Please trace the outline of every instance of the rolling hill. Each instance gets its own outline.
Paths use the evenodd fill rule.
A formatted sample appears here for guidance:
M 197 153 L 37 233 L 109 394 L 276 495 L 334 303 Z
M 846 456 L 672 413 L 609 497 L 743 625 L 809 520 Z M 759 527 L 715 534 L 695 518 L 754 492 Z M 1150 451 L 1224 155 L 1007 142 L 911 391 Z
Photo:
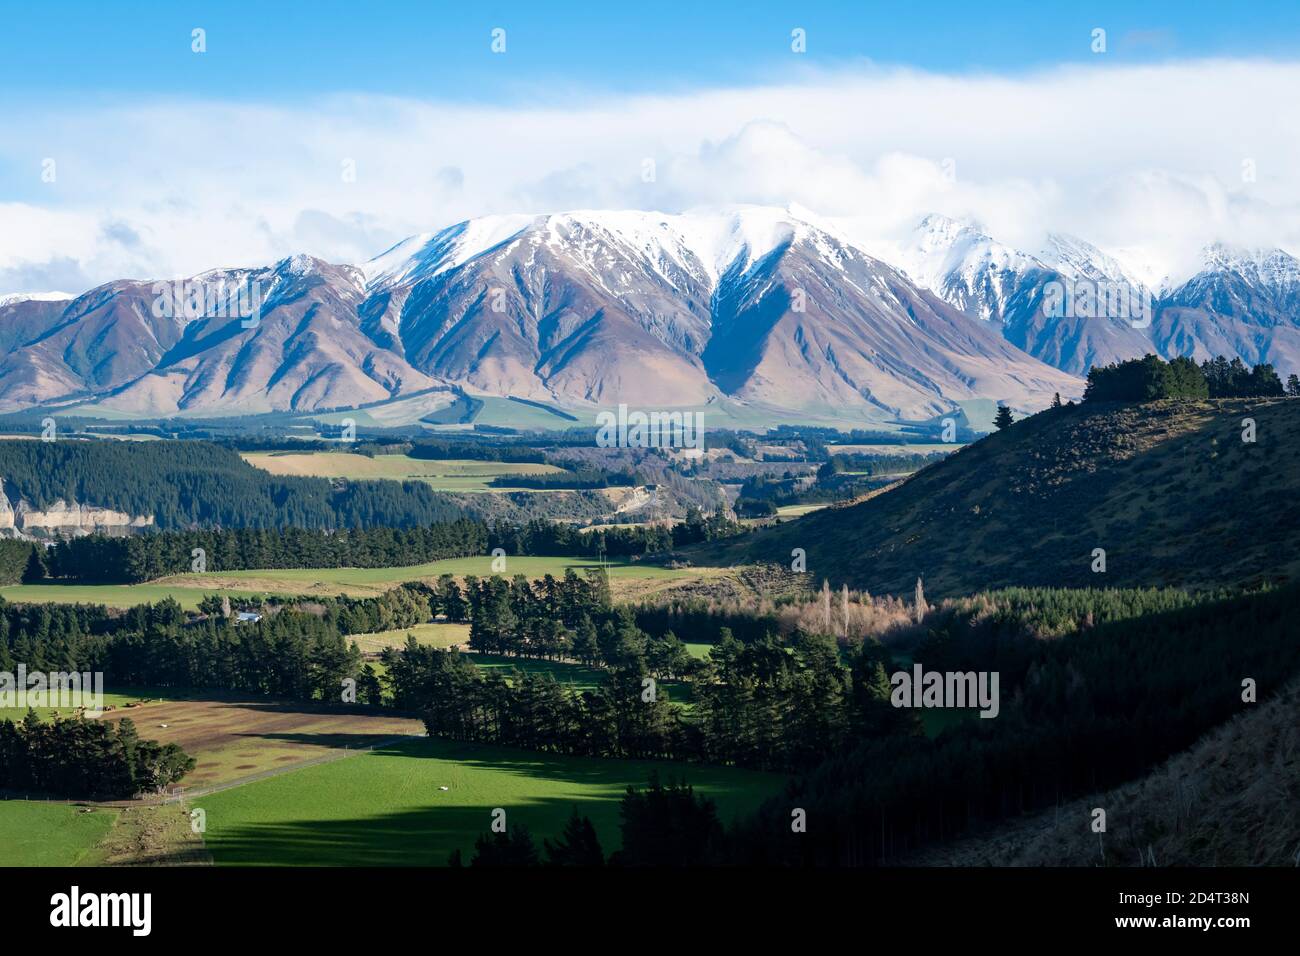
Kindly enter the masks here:
M 1300 401 L 1236 399 L 1139 405 L 1070 405 L 1036 414 L 959 451 L 874 498 L 852 506 L 828 509 L 691 556 L 697 563 L 790 562 L 792 548 L 806 549 L 808 570 L 815 578 L 880 592 L 910 594 L 919 575 L 929 596 L 954 596 L 982 589 L 1018 585 L 1086 587 L 1252 585 L 1293 580 L 1300 574 L 1300 552 L 1292 538 L 1300 522 Z M 1094 548 L 1105 550 L 1105 573 L 1093 572 Z M 1255 420 L 1255 442 L 1242 441 L 1245 418 Z

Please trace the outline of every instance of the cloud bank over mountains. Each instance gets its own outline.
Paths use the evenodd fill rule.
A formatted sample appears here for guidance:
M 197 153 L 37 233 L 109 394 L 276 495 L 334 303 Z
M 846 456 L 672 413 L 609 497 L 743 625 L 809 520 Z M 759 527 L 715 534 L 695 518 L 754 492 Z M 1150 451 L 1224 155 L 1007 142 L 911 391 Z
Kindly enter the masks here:
M 1072 67 L 1020 75 L 945 75 L 865 65 L 832 73 L 807 71 L 770 86 L 622 96 L 541 91 L 528 103 L 488 105 L 344 95 L 293 103 L 176 100 L 9 105 L 0 158 L 0 293 L 59 289 L 76 293 L 114 278 L 192 275 L 215 266 L 254 266 L 303 252 L 331 262 L 364 262 L 407 236 L 487 214 L 602 208 L 676 211 L 738 203 L 804 206 L 883 257 L 929 212 L 975 222 L 1011 246 L 1039 249 L 1048 233 L 1063 232 L 1088 239 L 1152 286 L 1183 281 L 1196 272 L 1210 243 L 1300 251 L 1300 124 L 1285 120 L 1289 92 L 1300 86 L 1300 63 L 1215 60 L 1111 68 L 1099 56 L 1097 68 Z

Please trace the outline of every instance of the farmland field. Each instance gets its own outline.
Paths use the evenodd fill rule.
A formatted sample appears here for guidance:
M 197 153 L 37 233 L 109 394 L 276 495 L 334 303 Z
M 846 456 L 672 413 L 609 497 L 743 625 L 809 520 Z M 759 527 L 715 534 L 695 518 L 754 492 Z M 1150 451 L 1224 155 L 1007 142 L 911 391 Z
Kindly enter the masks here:
M 813 504 L 798 504 L 778 506 L 777 511 L 777 518 L 786 519 L 800 517 L 814 511 L 818 510 L 827 506 L 825 503 L 817 503 Z
M 104 707 L 120 707 L 149 698 L 165 696 L 165 693 L 154 693 L 147 691 L 128 690 L 112 692 L 105 690 L 103 696 Z M 19 721 L 26 715 L 28 707 L 0 707 L 0 720 L 10 720 Z M 56 712 L 71 717 L 69 708 L 47 707 L 33 708 L 41 719 L 48 719 Z
M 312 476 L 331 478 L 421 480 L 437 490 L 457 492 L 515 491 L 531 489 L 491 486 L 491 481 L 498 477 L 557 473 L 564 470 L 552 465 L 537 463 L 512 463 L 471 460 L 425 460 L 397 454 L 369 456 L 344 452 L 244 453 L 243 457 L 251 464 L 277 475 Z
M 356 643 L 363 653 L 375 653 L 389 647 L 405 647 L 408 635 L 414 636 L 418 644 L 443 649 L 468 642 L 469 625 L 440 622 L 418 624 L 386 631 L 352 635 L 347 636 L 346 640 L 351 643 Z
M 470 652 L 464 655 L 478 667 L 490 672 L 495 671 L 507 672 L 516 669 L 526 674 L 548 674 L 562 685 L 577 691 L 592 690 L 604 682 L 607 671 L 601 668 L 589 667 L 576 663 Z
M 105 809 L 83 812 L 85 808 L 68 804 L 18 800 L 0 800 L 0 866 L 70 866 L 97 863 L 96 845 L 107 835 L 113 824 L 117 812 Z
M 526 825 L 540 846 L 542 838 L 556 836 L 574 807 L 592 819 L 606 853 L 618 846 L 619 800 L 627 785 L 644 785 L 653 770 L 664 779 L 676 775 L 716 802 L 724 822 L 750 811 L 783 788 L 785 777 L 752 771 L 657 762 L 565 757 L 427 738 L 407 741 L 372 753 L 307 768 L 203 797 L 193 803 L 207 812 L 206 845 L 218 865 L 445 865 L 452 850 L 460 849 L 467 863 L 476 837 L 489 829 L 492 809 L 505 808 L 508 822 Z
M 173 575 L 150 582 L 130 585 L 25 584 L 0 587 L 0 597 L 13 602 L 54 603 L 85 603 L 124 607 L 174 598 L 186 609 L 193 610 L 208 591 L 217 591 L 235 597 L 304 595 L 370 597 L 408 581 L 434 579 L 443 574 L 488 576 L 493 573 L 491 556 L 475 556 L 393 568 L 261 569 L 202 574 L 190 573 Z M 616 597 L 637 596 L 662 584 L 724 574 L 723 570 L 706 568 L 670 569 L 644 564 L 605 564 Z M 595 559 L 563 557 L 509 557 L 504 575 L 523 574 L 531 580 L 550 574 L 561 578 L 567 568 L 582 569 L 601 566 Z
M 186 790 L 221 785 L 269 771 L 281 770 L 306 761 L 341 754 L 344 748 L 355 749 L 405 735 L 419 735 L 425 731 L 419 720 L 380 713 L 314 709 L 302 703 L 282 704 L 270 701 L 196 700 L 154 702 L 133 709 L 108 712 L 102 719 L 115 720 L 125 716 L 134 720 L 141 737 L 176 743 L 197 760 L 197 767 L 180 783 Z
M 366 588 L 376 593 L 407 581 L 434 578 L 446 573 L 459 577 L 470 575 L 485 577 L 493 574 L 493 557 L 483 555 L 471 557 L 448 559 L 419 565 L 385 568 L 341 568 L 248 570 L 201 574 L 187 573 L 160 579 L 159 584 L 205 587 L 212 580 L 236 582 L 261 582 L 266 580 L 301 585 L 331 585 L 350 588 Z M 548 574 L 561 577 L 569 567 L 581 573 L 584 569 L 601 567 L 600 562 L 590 558 L 512 556 L 505 559 L 505 569 L 498 573 L 508 577 L 520 573 L 533 580 Z M 646 564 L 623 564 L 607 562 L 605 566 L 612 582 L 622 578 L 663 579 L 691 576 L 695 570 L 674 570 Z
M 0 800 L 0 866 L 88 866 L 210 864 L 211 860 L 200 838 L 192 832 L 188 810 L 178 805 L 93 806 L 36 801 Z
M 178 601 L 184 609 L 195 610 L 206 592 L 197 584 L 188 586 L 156 583 L 144 583 L 131 585 L 24 584 L 0 587 L 0 597 L 12 602 L 87 604 L 95 604 L 124 608 L 145 603 L 155 603 L 169 597 Z M 236 588 L 229 588 L 222 591 L 232 597 L 267 596 L 267 591 Z

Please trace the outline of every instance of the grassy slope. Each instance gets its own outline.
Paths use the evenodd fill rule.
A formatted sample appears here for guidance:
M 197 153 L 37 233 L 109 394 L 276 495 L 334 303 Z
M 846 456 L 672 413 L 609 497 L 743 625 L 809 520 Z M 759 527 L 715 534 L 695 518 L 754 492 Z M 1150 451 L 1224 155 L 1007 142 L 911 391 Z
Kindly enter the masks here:
M 1282 693 L 1229 721 L 1143 779 L 995 829 L 982 835 L 903 860 L 909 865 L 972 866 L 1135 866 L 1155 864 L 1161 866 L 1295 866 L 1300 859 L 1300 696 L 1300 683 L 1292 683 Z M 1103 837 L 1090 831 L 1093 807 L 1107 810 L 1107 834 Z
M 827 509 L 761 532 L 744 541 L 701 551 L 696 563 L 789 562 L 792 548 L 803 547 L 813 576 L 878 592 L 909 594 L 920 574 L 931 598 L 1008 585 L 1100 586 L 1254 584 L 1264 580 L 1293 580 L 1300 571 L 1300 553 L 1292 539 L 1300 521 L 1300 402 L 1279 399 L 1068 407 L 1035 415 L 968 447 L 875 498 L 846 509 Z M 1107 573 L 1091 573 L 1092 550 L 1106 549 Z M 1257 442 L 1241 441 L 1242 418 L 1256 419 Z
M 592 819 L 607 852 L 618 845 L 618 801 L 628 784 L 643 785 L 653 769 L 664 778 L 680 774 L 701 793 L 715 799 L 724 820 L 750 811 L 784 785 L 784 777 L 748 771 L 653 762 L 559 757 L 488 746 L 424 739 L 220 792 L 195 801 L 207 811 L 206 845 L 218 864 L 361 865 L 444 865 L 453 849 L 460 848 L 468 862 L 476 836 L 488 830 L 493 808 L 505 808 L 508 822 L 527 825 L 540 846 L 542 837 L 557 835 L 574 806 Z
M 176 805 L 119 807 L 107 806 L 90 809 L 79 805 L 13 800 L 0 801 L 0 866 L 87 866 L 211 864 L 200 837 L 193 833 L 187 811 Z
M 33 801 L 7 800 L 0 802 L 0 866 L 67 866 L 99 863 L 96 847 L 107 835 L 114 823 L 116 811 L 103 809 L 84 812 L 85 808 L 74 805 Z

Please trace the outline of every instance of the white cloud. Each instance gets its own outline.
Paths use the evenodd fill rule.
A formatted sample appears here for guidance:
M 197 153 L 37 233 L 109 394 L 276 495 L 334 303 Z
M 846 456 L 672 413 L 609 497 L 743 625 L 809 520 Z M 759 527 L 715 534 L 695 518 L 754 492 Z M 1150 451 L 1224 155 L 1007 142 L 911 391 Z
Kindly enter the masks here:
M 1300 64 L 1206 60 L 1145 67 L 1074 67 L 1022 76 L 949 76 L 868 67 L 832 74 L 809 74 L 787 85 L 651 96 L 569 98 L 543 105 L 474 106 L 373 97 L 332 97 L 294 105 L 175 101 L 88 107 L 48 106 L 8 110 L 0 162 L 0 282 L 8 286 L 74 275 L 86 284 L 123 276 L 162 277 L 192 274 L 214 266 L 257 264 L 302 251 L 339 262 L 367 259 L 403 236 L 485 213 L 628 206 L 669 211 L 722 202 L 796 203 L 835 219 L 865 241 L 889 238 L 929 210 L 975 218 L 1006 243 L 1031 245 L 1048 229 L 1075 233 L 1141 262 L 1150 275 L 1188 270 L 1199 248 L 1212 240 L 1300 249 L 1300 124 L 1280 121 L 1278 111 L 1300 83 Z M 41 160 L 56 159 L 57 181 L 40 183 Z M 646 159 L 655 161 L 654 182 L 642 180 Z

